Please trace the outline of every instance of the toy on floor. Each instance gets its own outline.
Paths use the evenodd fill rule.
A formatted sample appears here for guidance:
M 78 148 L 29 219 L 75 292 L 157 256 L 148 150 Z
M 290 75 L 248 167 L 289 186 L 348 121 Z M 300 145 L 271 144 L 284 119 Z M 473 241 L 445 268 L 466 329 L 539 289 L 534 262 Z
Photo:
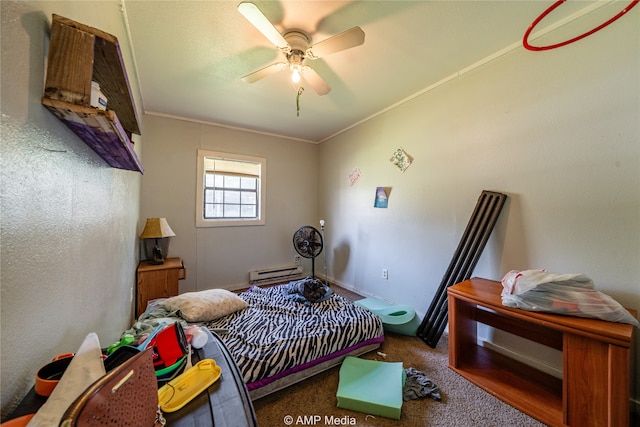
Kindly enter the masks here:
M 382 320 L 384 329 L 388 331 L 404 335 L 415 336 L 417 332 L 420 322 L 413 308 L 407 305 L 394 305 L 376 298 L 370 297 L 354 301 L 354 304 L 366 309 L 379 316 Z

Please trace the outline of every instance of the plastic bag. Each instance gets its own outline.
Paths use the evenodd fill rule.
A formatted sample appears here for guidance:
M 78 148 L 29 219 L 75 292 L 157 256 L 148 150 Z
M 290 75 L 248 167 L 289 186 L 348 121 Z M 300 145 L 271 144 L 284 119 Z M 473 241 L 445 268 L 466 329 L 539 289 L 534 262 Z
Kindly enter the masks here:
M 503 305 L 526 310 L 601 319 L 606 321 L 626 323 L 640 327 L 640 323 L 621 305 L 611 297 L 596 290 L 592 280 L 583 274 L 567 274 L 549 273 L 543 270 L 526 270 L 524 271 L 511 271 L 506 274 L 501 282 L 503 286 L 502 299 Z

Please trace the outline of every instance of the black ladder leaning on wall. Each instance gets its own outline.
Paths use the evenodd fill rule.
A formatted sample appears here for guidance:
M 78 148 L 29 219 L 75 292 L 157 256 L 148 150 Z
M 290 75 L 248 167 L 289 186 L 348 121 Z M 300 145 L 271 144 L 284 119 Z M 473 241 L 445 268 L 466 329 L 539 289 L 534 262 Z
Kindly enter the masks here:
M 481 254 L 492 231 L 507 197 L 505 194 L 484 190 L 481 194 L 455 253 L 430 306 L 418 329 L 417 336 L 431 347 L 435 348 L 448 322 L 447 288 L 455 284 L 470 278 Z

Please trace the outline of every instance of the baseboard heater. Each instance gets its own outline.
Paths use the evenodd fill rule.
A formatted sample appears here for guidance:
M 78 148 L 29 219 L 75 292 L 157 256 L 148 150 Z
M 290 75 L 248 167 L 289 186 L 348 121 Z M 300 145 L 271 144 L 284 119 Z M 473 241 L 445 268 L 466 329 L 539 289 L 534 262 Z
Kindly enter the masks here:
M 278 283 L 301 279 L 304 277 L 302 265 L 291 265 L 289 266 L 278 267 L 263 269 L 249 272 L 249 282 L 253 285 L 261 285 Z

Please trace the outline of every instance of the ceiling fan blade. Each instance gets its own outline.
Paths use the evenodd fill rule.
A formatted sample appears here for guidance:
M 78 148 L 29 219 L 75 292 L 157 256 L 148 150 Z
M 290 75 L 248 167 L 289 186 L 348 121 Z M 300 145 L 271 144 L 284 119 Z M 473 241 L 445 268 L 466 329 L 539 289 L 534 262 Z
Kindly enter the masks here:
M 330 92 L 331 88 L 329 86 L 316 71 L 309 67 L 305 66 L 302 73 L 302 76 L 313 89 L 321 96 L 326 94 Z
M 279 48 L 284 50 L 289 48 L 289 44 L 274 26 L 265 16 L 255 4 L 248 2 L 242 2 L 237 7 L 238 11 L 272 43 Z
M 307 52 L 307 57 L 311 59 L 315 59 L 343 50 L 358 46 L 363 44 L 365 39 L 365 34 L 360 27 L 354 27 L 350 29 L 322 41 L 312 46 Z
M 287 64 L 282 62 L 278 63 L 274 63 L 267 66 L 242 77 L 242 80 L 247 83 L 253 83 L 270 75 L 287 68 Z

